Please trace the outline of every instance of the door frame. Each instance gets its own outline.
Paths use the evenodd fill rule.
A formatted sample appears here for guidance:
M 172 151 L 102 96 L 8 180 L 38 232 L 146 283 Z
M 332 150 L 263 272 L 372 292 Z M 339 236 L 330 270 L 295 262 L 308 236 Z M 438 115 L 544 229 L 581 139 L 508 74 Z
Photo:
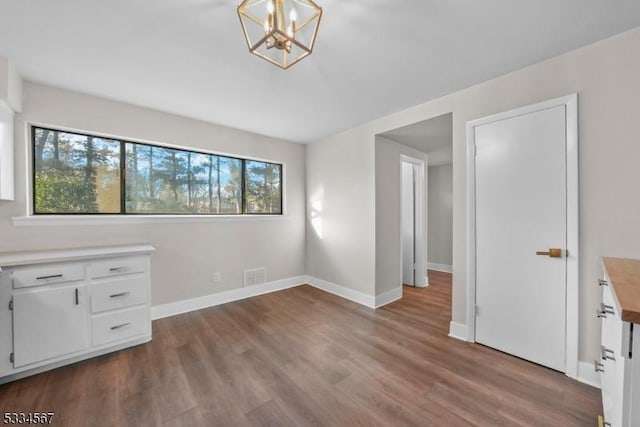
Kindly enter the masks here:
M 565 374 L 572 378 L 578 378 L 579 300 L 579 200 L 578 188 L 579 184 L 578 165 L 578 97 L 576 93 L 470 121 L 466 123 L 467 144 L 466 148 L 467 172 L 467 333 L 467 341 L 475 343 L 476 299 L 476 204 L 475 159 L 475 128 L 478 126 L 559 106 L 565 106 L 566 118 L 566 152 L 567 226 L 566 289 L 565 364 Z
M 425 287 L 429 285 L 429 281 L 427 273 L 427 213 L 426 204 L 427 200 L 425 180 L 426 172 L 425 170 L 426 166 L 424 160 L 401 154 L 400 155 L 400 193 L 402 198 L 402 187 L 403 183 L 402 164 L 407 163 L 417 166 L 417 178 L 414 193 L 415 210 L 414 215 L 415 228 L 414 233 L 415 242 L 414 257 L 416 258 L 414 287 Z M 403 259 L 402 236 L 402 200 L 401 198 L 400 225 L 400 284 L 403 285 Z M 419 271 L 423 271 L 424 276 L 418 274 Z

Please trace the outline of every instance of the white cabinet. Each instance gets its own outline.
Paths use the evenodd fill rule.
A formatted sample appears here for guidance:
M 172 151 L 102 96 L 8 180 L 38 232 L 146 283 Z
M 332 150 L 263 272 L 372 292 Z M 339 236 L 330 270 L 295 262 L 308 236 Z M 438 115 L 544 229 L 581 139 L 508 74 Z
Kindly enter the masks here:
M 150 298 L 150 253 L 155 249 L 147 244 L 126 246 L 53 251 L 0 254 L 0 383 L 87 358 L 146 342 L 151 339 Z
M 602 288 L 602 301 L 596 314 L 601 321 L 601 335 L 600 358 L 594 362 L 596 371 L 600 372 L 603 407 L 603 415 L 600 425 L 614 427 L 635 427 L 640 426 L 640 368 L 640 324 L 630 321 L 633 317 L 633 313 L 626 309 L 629 303 L 637 307 L 640 302 L 640 274 L 634 279 L 628 272 L 629 267 L 640 269 L 640 261 L 605 258 L 603 265 L 603 279 L 599 281 Z
M 87 310 L 87 286 L 83 283 L 77 284 L 30 288 L 13 294 L 13 310 L 14 366 L 19 367 L 86 349 L 89 345 Z

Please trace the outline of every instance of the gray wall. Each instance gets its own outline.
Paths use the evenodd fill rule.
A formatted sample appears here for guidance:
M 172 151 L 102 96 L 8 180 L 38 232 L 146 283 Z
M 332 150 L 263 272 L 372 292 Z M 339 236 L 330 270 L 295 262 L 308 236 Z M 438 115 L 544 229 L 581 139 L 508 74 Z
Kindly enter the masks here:
M 452 165 L 441 165 L 439 166 L 432 166 L 428 168 L 428 257 L 429 264 L 439 264 L 445 266 L 452 266 L 453 220 L 452 197 L 453 173 L 453 169 Z
M 202 296 L 241 287 L 243 268 L 266 267 L 268 281 L 303 275 L 305 270 L 305 146 L 117 102 L 28 82 L 24 88 L 24 110 L 15 116 L 15 135 L 16 197 L 14 202 L 0 201 L 0 251 L 9 251 L 148 242 L 158 249 L 152 257 L 152 301 L 154 305 Z M 220 219 L 216 222 L 182 219 L 170 224 L 151 221 L 145 224 L 61 226 L 52 225 L 15 227 L 11 218 L 27 214 L 28 171 L 27 164 L 27 121 L 156 142 L 165 143 L 281 162 L 285 164 L 286 217 L 258 220 L 250 218 Z M 214 284 L 211 276 L 214 271 L 222 272 L 222 281 Z
M 637 188 L 640 177 L 640 146 L 637 142 L 637 123 L 640 111 L 640 28 L 630 31 L 469 88 L 365 124 L 311 144 L 307 151 L 308 183 L 309 195 L 319 204 L 328 201 L 331 208 L 330 227 L 338 231 L 324 239 L 317 238 L 309 227 L 307 265 L 314 275 L 373 295 L 375 268 L 372 250 L 375 240 L 375 135 L 453 111 L 453 321 L 466 326 L 467 316 L 466 141 L 466 125 L 467 121 L 572 93 L 579 93 L 580 184 L 580 359 L 587 362 L 598 357 L 600 324 L 593 314 L 602 296 L 596 283 L 600 272 L 600 257 L 604 255 L 640 258 L 640 193 Z M 333 157 L 338 157 L 340 180 L 334 177 Z M 341 213 L 338 201 L 348 201 L 353 208 Z M 346 238 L 341 232 L 347 230 Z

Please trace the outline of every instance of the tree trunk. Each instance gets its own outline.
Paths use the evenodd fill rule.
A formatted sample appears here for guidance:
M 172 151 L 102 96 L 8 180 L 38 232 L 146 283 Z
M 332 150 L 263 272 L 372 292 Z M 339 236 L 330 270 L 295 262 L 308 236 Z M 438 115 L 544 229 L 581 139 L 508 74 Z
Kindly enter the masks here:
M 154 175 L 153 164 L 153 146 L 150 146 L 149 163 L 149 198 L 152 199 L 155 197 L 155 191 L 154 178 L 153 173 Z
M 35 138 L 35 163 L 37 172 L 42 170 L 43 153 L 46 143 L 51 132 L 47 129 L 43 129 L 39 137 Z
M 213 205 L 212 207 L 213 201 L 213 197 L 212 178 L 213 160 L 210 156 L 209 160 L 208 179 L 208 185 L 209 213 L 213 213 Z

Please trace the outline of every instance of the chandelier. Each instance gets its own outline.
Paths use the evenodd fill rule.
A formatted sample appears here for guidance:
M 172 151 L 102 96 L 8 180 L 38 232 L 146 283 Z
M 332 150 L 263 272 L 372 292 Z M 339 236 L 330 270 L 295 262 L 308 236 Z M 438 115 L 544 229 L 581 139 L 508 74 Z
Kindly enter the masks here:
M 241 23 L 250 52 L 282 68 L 287 69 L 305 57 L 312 53 L 322 13 L 322 9 L 312 0 L 244 0 L 237 8 Z

